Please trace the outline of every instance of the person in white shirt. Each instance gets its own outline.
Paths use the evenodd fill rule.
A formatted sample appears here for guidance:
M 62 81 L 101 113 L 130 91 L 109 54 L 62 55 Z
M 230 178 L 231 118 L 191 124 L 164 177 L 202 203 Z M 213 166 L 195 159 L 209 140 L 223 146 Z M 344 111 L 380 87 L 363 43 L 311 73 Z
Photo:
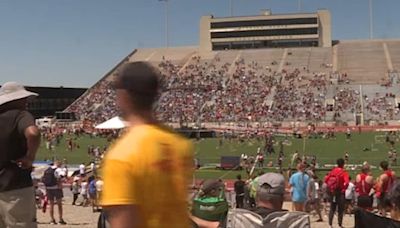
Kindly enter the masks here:
M 349 177 L 349 184 L 345 192 L 345 212 L 349 214 L 351 214 L 351 213 L 353 209 L 353 205 L 355 201 L 355 186 L 353 182 L 351 181 L 351 177 Z
M 96 167 L 94 162 L 91 162 L 90 165 L 90 169 L 95 175 L 95 173 L 96 169 L 95 171 Z
M 85 166 L 82 162 L 79 167 L 80 175 L 83 176 L 85 175 Z
M 80 193 L 83 199 L 82 203 L 80 205 L 85 207 L 88 206 L 88 183 L 87 178 L 86 178 L 82 180 L 81 185 L 81 191 Z
M 103 181 L 100 177 L 96 177 L 98 178 L 96 182 L 96 186 L 97 198 L 98 202 L 101 198 L 101 197 L 103 186 Z
M 312 210 L 316 211 L 319 217 L 319 219 L 315 222 L 323 222 L 321 211 L 320 188 L 318 181 L 318 177 L 310 170 L 306 173 L 311 177 L 308 183 L 307 192 L 307 199 L 306 203 L 305 208 L 307 212 L 311 212 Z
M 79 184 L 80 178 L 76 176 L 75 176 L 73 180 L 73 182 L 70 189 L 71 189 L 73 196 L 73 200 L 72 205 L 75 205 L 76 204 L 76 200 L 77 200 L 80 193 L 80 182 Z
M 103 184 L 103 180 L 99 179 L 101 178 L 99 176 L 98 179 L 96 182 L 96 191 L 100 193 L 101 191 L 102 193 Z

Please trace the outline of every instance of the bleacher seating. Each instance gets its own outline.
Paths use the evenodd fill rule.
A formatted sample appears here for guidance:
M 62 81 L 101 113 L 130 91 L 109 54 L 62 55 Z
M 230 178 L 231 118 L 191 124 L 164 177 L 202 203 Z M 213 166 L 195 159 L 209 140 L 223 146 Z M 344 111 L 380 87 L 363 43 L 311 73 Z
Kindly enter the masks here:
M 239 122 L 243 123 L 256 122 L 335 121 L 349 122 L 354 121 L 356 115 L 364 115 L 364 121 L 383 121 L 400 119 L 399 110 L 396 106 L 396 97 L 400 97 L 397 76 L 388 84 L 390 75 L 397 75 L 396 70 L 400 68 L 400 41 L 344 41 L 337 45 L 337 72 L 332 72 L 333 48 L 320 48 L 316 47 L 245 50 L 230 50 L 210 52 L 199 51 L 194 47 L 150 49 L 139 49 L 136 53 L 129 57 L 127 61 L 147 61 L 159 68 L 163 75 L 163 88 L 156 110 L 158 118 L 165 122 L 172 123 L 222 123 Z M 115 93 L 110 86 L 118 69 L 118 66 L 66 110 L 76 112 L 81 119 L 89 119 L 95 122 L 100 122 L 119 114 L 114 103 Z M 334 106 L 332 110 L 327 110 L 327 101 L 334 99 Z M 388 61 L 393 63 L 394 74 L 388 73 Z M 387 52 L 391 57 L 389 61 Z
M 341 42 L 338 46 L 338 71 L 342 73 L 346 73 L 351 80 L 355 84 L 379 84 L 382 78 L 384 77 L 388 70 L 382 42 L 380 41 L 365 41 L 361 42 L 357 41 L 349 41 L 347 42 Z

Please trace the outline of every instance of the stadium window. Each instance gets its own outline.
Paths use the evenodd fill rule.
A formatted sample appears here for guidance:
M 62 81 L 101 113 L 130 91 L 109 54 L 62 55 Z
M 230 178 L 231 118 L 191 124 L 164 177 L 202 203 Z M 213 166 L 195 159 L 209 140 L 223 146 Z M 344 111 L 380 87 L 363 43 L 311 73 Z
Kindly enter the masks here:
M 303 18 L 281 19 L 276 19 L 262 20 L 240 21 L 217 22 L 212 22 L 211 25 L 211 29 L 218 28 L 224 28 L 239 27 L 260 26 L 264 26 L 285 25 L 291 25 L 312 24 L 317 24 L 319 20 L 315 17 L 310 17 L 312 18 Z
M 276 36 L 299 35 L 318 34 L 318 28 L 298 28 L 294 29 L 285 29 L 263 30 L 244 31 L 228 32 L 212 32 L 211 34 L 211 38 L 226 38 L 243 37 L 247 37 L 268 36 Z

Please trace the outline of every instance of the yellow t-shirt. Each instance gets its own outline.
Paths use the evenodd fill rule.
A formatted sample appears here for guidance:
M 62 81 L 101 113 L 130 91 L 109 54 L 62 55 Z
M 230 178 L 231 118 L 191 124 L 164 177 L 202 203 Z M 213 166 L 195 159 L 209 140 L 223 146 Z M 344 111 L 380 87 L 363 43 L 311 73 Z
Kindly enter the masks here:
M 101 203 L 103 206 L 120 205 L 135 205 L 139 207 L 141 218 L 144 222 L 144 228 L 182 228 L 190 227 L 188 215 L 188 205 L 187 200 L 189 183 L 192 176 L 193 166 L 193 161 L 192 144 L 187 140 L 182 137 L 159 126 L 149 125 L 140 125 L 142 126 L 132 127 L 122 138 L 117 141 L 107 154 L 104 160 L 102 172 L 104 181 Z

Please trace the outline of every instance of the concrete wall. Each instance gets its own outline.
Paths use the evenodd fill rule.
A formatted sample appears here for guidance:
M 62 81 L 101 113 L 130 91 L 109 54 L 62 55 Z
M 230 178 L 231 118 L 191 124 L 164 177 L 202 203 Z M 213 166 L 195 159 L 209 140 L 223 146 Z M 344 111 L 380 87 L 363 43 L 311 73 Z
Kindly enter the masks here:
M 199 48 L 200 52 L 205 51 L 210 51 L 212 50 L 211 35 L 210 31 L 211 27 L 211 16 L 202 16 L 201 20 L 200 21 L 200 33 Z
M 331 16 L 329 11 L 327 10 L 318 10 L 319 28 L 319 46 L 322 47 L 330 47 L 332 46 L 332 42 L 331 31 L 332 30 L 331 25 Z

